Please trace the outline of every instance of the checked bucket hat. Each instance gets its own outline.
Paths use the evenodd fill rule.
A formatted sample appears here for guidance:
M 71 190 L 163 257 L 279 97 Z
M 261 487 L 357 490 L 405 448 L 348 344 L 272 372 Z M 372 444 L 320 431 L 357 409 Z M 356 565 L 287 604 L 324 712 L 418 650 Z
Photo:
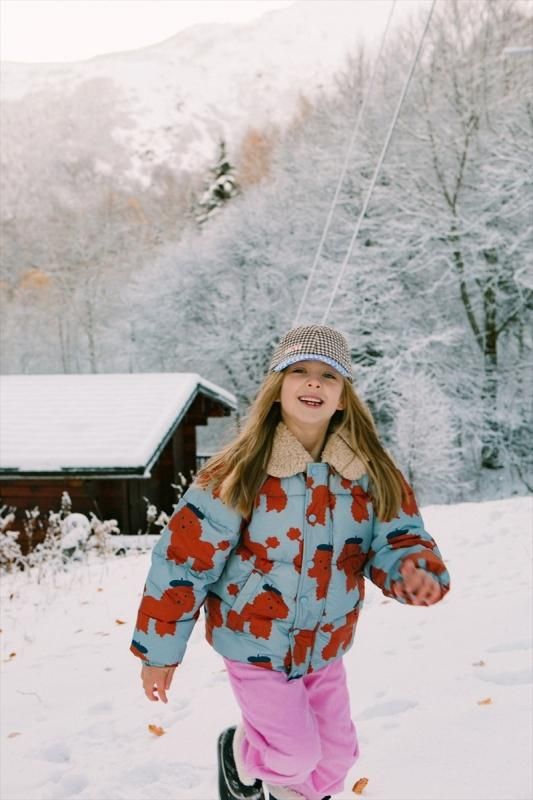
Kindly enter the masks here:
M 349 379 L 353 379 L 350 351 L 346 339 L 339 332 L 327 326 L 319 325 L 311 325 L 307 326 L 300 326 L 290 330 L 283 338 L 274 351 L 269 368 L 270 372 L 280 372 L 290 365 L 305 360 L 316 360 L 324 362 L 335 368 L 340 374 Z

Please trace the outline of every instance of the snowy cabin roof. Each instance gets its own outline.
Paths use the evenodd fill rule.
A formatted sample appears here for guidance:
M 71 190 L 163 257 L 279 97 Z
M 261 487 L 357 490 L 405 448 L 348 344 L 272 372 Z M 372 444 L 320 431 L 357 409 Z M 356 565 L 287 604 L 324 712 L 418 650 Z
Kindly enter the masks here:
M 147 475 L 165 445 L 198 394 L 204 395 L 229 409 L 236 409 L 236 399 L 232 394 L 193 373 L 127 373 L 129 374 L 9 375 L 0 377 L 0 472 L 4 477 L 26 474 L 119 473 L 123 476 Z

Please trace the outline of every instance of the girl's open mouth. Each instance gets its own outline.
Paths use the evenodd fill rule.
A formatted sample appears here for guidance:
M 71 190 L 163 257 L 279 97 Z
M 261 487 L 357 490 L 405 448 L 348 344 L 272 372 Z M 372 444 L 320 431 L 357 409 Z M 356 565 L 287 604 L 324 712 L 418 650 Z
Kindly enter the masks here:
M 324 402 L 318 398 L 303 396 L 297 398 L 306 405 L 310 407 L 320 407 Z

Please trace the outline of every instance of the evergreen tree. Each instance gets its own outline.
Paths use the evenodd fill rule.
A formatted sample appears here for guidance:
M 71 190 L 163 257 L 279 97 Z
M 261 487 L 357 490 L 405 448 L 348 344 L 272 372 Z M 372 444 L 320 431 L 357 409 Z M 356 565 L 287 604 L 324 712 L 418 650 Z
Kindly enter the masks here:
M 235 174 L 235 169 L 231 164 L 227 156 L 225 143 L 222 138 L 219 143 L 219 156 L 216 164 L 210 170 L 212 177 L 207 183 L 205 191 L 198 203 L 196 218 L 199 225 L 203 224 L 227 202 L 240 193 Z

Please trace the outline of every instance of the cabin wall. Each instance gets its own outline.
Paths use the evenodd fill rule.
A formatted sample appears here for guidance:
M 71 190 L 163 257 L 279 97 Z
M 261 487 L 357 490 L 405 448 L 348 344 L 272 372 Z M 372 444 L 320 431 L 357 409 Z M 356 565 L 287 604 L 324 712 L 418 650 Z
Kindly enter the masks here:
M 49 512 L 60 512 L 62 493 L 67 491 L 72 503 L 72 511 L 90 516 L 91 512 L 101 519 L 117 519 L 120 528 L 127 513 L 127 507 L 122 500 L 126 496 L 124 480 L 99 480 L 75 478 L 31 479 L 4 480 L 0 481 L 0 505 L 16 508 L 15 521 L 10 529 L 19 531 L 18 541 L 24 554 L 44 540 Z M 41 513 L 30 540 L 26 531 L 26 511 L 31 511 L 37 507 Z

